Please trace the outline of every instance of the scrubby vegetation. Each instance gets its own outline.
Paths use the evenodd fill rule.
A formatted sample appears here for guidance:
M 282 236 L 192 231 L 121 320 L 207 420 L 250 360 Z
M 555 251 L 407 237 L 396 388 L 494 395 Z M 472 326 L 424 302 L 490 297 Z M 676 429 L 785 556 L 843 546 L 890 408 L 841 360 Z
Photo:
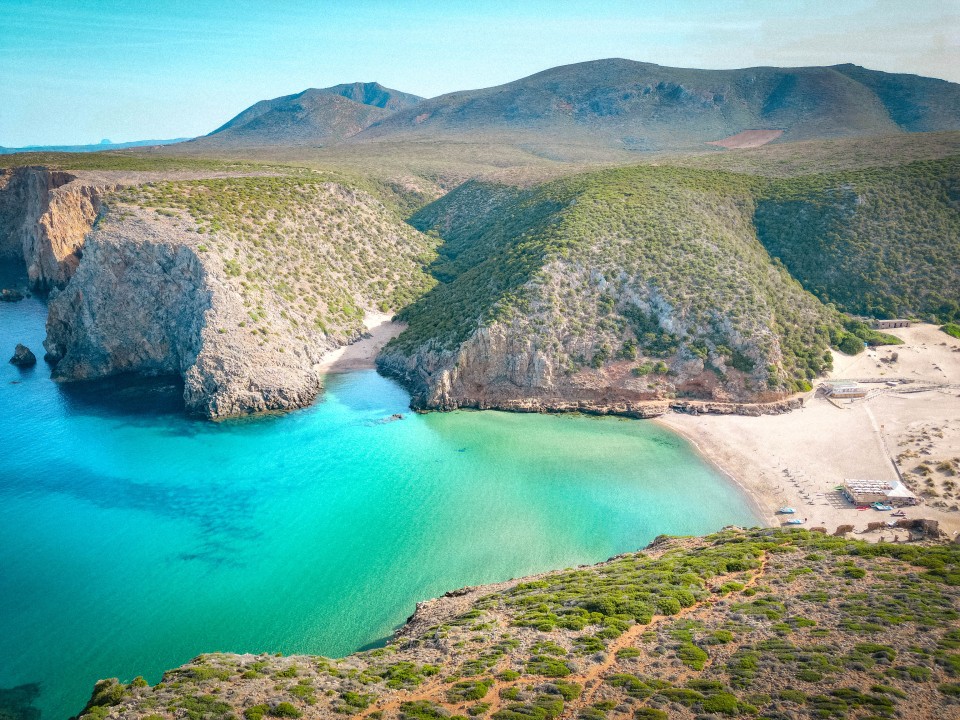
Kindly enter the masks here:
M 773 183 L 758 202 L 755 217 L 759 237 L 772 255 L 782 260 L 793 275 L 824 302 L 832 302 L 847 312 L 879 317 L 920 317 L 942 322 L 960 320 L 960 204 L 960 156 L 941 160 L 919 162 L 895 168 L 862 170 L 796 178 Z
M 423 269 L 434 259 L 435 240 L 419 234 L 401 221 L 398 210 L 382 203 L 373 193 L 376 188 L 364 189 L 345 184 L 344 180 L 312 173 L 152 183 L 119 191 L 107 200 L 113 209 L 107 221 L 124 219 L 124 207 L 134 206 L 185 222 L 198 237 L 197 252 L 215 253 L 231 283 L 243 298 L 249 315 L 242 321 L 249 333 L 267 335 L 270 331 L 266 306 L 281 307 L 280 318 L 298 332 L 319 331 L 342 342 L 361 331 L 366 310 L 388 311 L 405 306 L 431 287 L 434 281 Z
M 445 240 L 432 270 L 442 284 L 399 314 L 411 326 L 389 349 L 399 353 L 455 349 L 482 326 L 501 325 L 510 335 L 523 337 L 552 358 L 558 368 L 570 373 L 619 361 L 634 362 L 639 375 L 657 374 L 656 358 L 671 358 L 673 367 L 692 362 L 713 371 L 722 380 L 739 375 L 751 393 L 800 389 L 829 366 L 830 329 L 840 328 L 838 316 L 803 291 L 782 266 L 773 263 L 755 237 L 751 222 L 760 180 L 723 173 L 640 167 L 578 175 L 526 190 L 469 183 L 411 218 L 420 230 L 439 232 Z
M 383 369 L 405 368 L 400 374 L 412 387 L 423 381 L 391 357 L 418 356 L 425 365 L 448 364 L 486 328 L 494 328 L 513 345 L 547 358 L 554 378 L 628 364 L 634 390 L 644 390 L 651 397 L 715 397 L 715 384 L 738 400 L 810 388 L 811 380 L 830 368 L 829 346 L 854 355 L 866 345 L 899 344 L 897 337 L 873 330 L 867 322 L 840 315 L 834 308 L 865 317 L 905 316 L 953 322 L 960 313 L 960 269 L 960 159 L 954 157 L 890 167 L 779 179 L 670 167 L 634 167 L 581 174 L 526 188 L 470 182 L 412 216 L 414 226 L 445 239 L 431 271 L 441 284 L 399 314 L 411 327 L 386 350 Z
M 648 552 L 622 556 L 597 566 L 546 574 L 488 595 L 473 595 L 468 611 L 441 617 L 440 623 L 398 639 L 384 648 L 338 660 L 304 657 L 205 655 L 167 676 L 152 689 L 141 681 L 124 685 L 114 680 L 99 683 L 82 716 L 94 720 L 110 715 L 261 720 L 277 717 L 326 717 L 328 712 L 381 719 L 487 717 L 497 720 L 546 720 L 562 716 L 596 720 L 617 716 L 640 718 L 755 717 L 778 718 L 905 718 L 952 717 L 960 708 L 960 550 L 957 545 L 870 544 L 810 531 L 728 530 L 700 539 L 657 539 Z

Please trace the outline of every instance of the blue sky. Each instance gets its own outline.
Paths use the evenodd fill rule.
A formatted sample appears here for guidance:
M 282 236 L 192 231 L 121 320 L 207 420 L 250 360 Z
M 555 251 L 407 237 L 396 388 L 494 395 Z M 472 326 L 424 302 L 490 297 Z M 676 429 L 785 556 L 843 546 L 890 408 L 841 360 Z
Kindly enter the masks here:
M 622 57 L 673 66 L 723 68 L 763 65 L 813 65 L 852 62 L 881 70 L 918 73 L 960 82 L 960 0 L 645 0 L 596 2 L 591 0 L 440 1 L 330 0 L 0 0 L 0 145 L 91 143 L 107 137 L 116 142 L 197 135 L 208 132 L 257 100 L 345 82 L 375 80 L 390 87 L 427 96 L 503 83 L 557 65 L 607 57 Z

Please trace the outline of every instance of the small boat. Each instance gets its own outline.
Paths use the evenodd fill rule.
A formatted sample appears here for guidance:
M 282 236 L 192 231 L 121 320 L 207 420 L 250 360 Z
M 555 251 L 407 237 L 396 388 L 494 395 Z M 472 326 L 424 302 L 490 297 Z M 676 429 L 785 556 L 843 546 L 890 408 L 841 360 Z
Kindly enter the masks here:
M 904 518 L 906 517 L 906 513 L 903 511 L 899 511 L 891 513 L 891 517 L 895 517 Z
M 872 504 L 873 508 L 878 511 L 892 511 L 893 507 L 889 505 L 886 505 L 880 502 L 876 502 Z
M 786 524 L 791 525 L 800 525 L 804 523 L 804 519 L 795 518 L 787 521 L 786 520 Z
M 779 514 L 793 514 L 796 512 L 794 508 L 786 506 L 785 507 L 781 507 L 777 512 Z

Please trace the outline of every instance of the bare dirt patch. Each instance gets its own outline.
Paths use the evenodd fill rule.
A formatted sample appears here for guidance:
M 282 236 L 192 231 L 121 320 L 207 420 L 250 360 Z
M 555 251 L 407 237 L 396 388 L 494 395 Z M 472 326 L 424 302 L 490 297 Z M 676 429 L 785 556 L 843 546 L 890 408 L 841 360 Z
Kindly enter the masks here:
M 783 134 L 783 130 L 747 130 L 720 140 L 708 142 L 704 144 L 726 148 L 724 149 L 744 149 L 760 147 L 769 143 L 778 138 Z

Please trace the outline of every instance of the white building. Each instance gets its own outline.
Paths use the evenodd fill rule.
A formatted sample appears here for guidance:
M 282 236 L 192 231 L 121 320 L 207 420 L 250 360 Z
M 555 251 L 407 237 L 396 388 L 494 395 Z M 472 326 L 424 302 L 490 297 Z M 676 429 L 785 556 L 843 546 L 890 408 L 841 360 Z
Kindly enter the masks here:
M 902 506 L 919 504 L 919 500 L 908 488 L 898 481 L 863 480 L 848 479 L 843 482 L 843 494 L 850 502 L 856 505 L 867 505 L 878 502 L 895 506 Z

